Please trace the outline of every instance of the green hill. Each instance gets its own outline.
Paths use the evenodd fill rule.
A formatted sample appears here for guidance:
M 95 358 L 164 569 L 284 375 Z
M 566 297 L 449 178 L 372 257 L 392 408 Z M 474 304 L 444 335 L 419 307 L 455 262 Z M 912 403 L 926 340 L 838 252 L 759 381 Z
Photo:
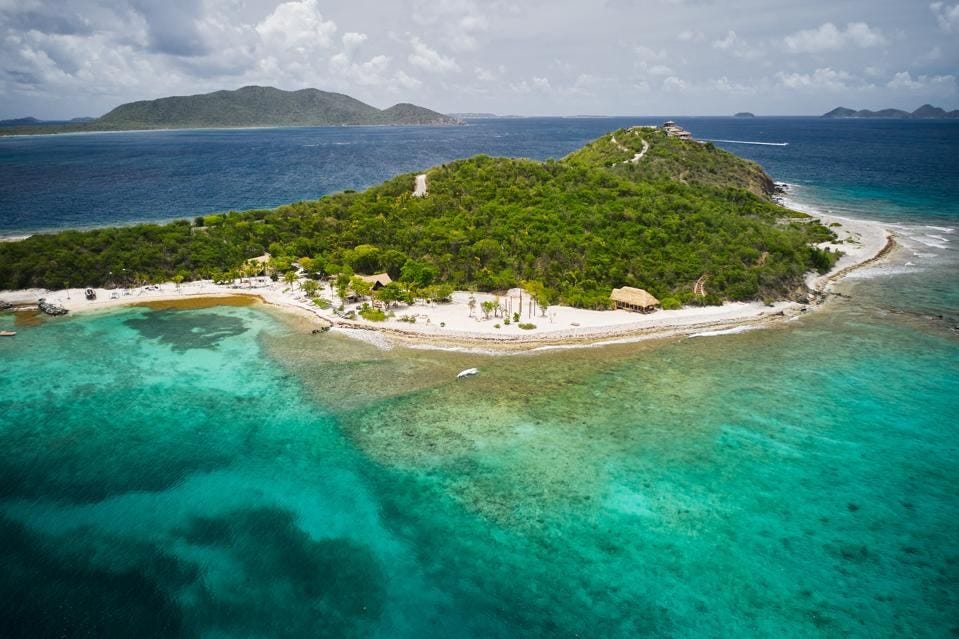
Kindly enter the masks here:
M 446 124 L 453 124 L 461 122 L 450 116 L 441 115 L 431 110 L 409 103 L 399 103 L 382 111 L 378 117 L 388 123 L 419 124 L 436 124 L 439 118 L 439 123 Z
M 626 285 L 644 288 L 668 303 L 718 303 L 724 300 L 780 299 L 801 294 L 804 272 L 829 269 L 836 256 L 812 245 L 834 235 L 803 214 L 787 211 L 757 194 L 768 179 L 756 165 L 714 148 L 645 131 L 651 141 L 648 153 L 636 164 L 611 164 L 629 154 L 618 149 L 610 156 L 608 135 L 559 161 L 542 162 L 479 156 L 428 170 L 429 197 L 411 197 L 414 174 L 400 176 L 360 193 L 343 193 L 268 210 L 205 216 L 196 221 L 34 236 L 21 242 L 0 244 L 0 289 L 122 284 L 115 274 L 126 272 L 130 281 L 170 280 L 175 274 L 187 278 L 229 278 L 248 259 L 270 251 L 282 272 L 291 262 L 308 256 L 311 270 L 328 273 L 385 271 L 415 288 L 437 283 L 481 290 L 502 290 L 526 281 L 540 282 L 552 300 L 590 308 L 606 308 L 611 288 Z M 709 298 L 693 298 L 692 285 L 702 274 L 709 274 Z M 614 134 L 625 143 L 626 130 Z
M 631 130 L 622 129 L 606 135 L 567 156 L 564 161 L 572 164 L 606 167 L 630 181 L 674 180 L 685 183 L 745 189 L 761 197 L 773 194 L 773 181 L 759 166 L 707 143 L 690 142 L 667 136 L 661 129 L 635 128 Z M 644 142 L 650 147 L 641 160 L 632 164 L 629 160 L 642 151 Z
M 911 113 L 900 109 L 888 108 L 876 111 L 863 109 L 858 111 L 843 107 L 838 107 L 822 115 L 821 118 L 874 118 L 897 119 L 954 119 L 959 118 L 959 110 L 947 111 L 928 104 L 924 104 Z
M 273 126 L 370 125 L 444 125 L 461 123 L 454 118 L 411 104 L 398 104 L 383 111 L 346 95 L 310 89 L 285 91 L 269 87 L 249 86 L 233 91 L 218 91 L 202 95 L 168 97 L 122 104 L 101 117 L 90 122 L 56 125 L 19 126 L 0 131 L 0 134 L 13 134 L 152 129 L 167 128 L 219 128 Z

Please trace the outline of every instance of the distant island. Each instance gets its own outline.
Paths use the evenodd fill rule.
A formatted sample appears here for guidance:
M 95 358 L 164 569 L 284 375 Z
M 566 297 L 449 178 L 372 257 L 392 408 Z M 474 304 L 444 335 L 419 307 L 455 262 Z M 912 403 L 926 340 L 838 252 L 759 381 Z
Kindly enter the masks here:
M 0 120 L 0 127 L 30 126 L 41 125 L 56 125 L 82 123 L 94 121 L 97 118 L 89 117 L 79 117 L 68 120 L 43 120 L 33 117 L 15 118 L 14 119 Z
M 741 118 L 752 118 L 756 117 L 754 113 L 748 112 L 739 112 L 734 114 L 734 117 Z
M 820 117 L 837 119 L 846 118 L 877 118 L 900 119 L 952 119 L 959 118 L 959 110 L 947 111 L 941 108 L 926 104 L 911 113 L 903 110 L 890 108 L 877 111 L 867 110 L 855 110 L 843 107 L 834 108 Z
M 100 118 L 66 122 L 44 122 L 31 117 L 0 122 L 0 135 L 190 128 L 230 128 L 286 126 L 363 125 L 462 125 L 461 120 L 410 103 L 400 103 L 382 110 L 343 94 L 326 92 L 311 88 L 294 91 L 285 91 L 271 87 L 248 86 L 234 91 L 224 90 L 206 94 L 168 97 L 128 103 L 118 106 Z
M 453 113 L 445 114 L 450 117 L 460 119 L 464 119 L 468 118 L 475 119 L 491 119 L 501 117 L 494 113 L 476 112 L 466 112 L 464 113 Z

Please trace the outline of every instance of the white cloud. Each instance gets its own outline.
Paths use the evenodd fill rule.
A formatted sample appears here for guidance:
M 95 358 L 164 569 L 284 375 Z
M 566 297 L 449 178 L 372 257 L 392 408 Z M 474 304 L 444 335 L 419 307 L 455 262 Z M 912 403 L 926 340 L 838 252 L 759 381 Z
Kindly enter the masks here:
M 594 95 L 598 92 L 602 93 L 606 93 L 608 89 L 616 88 L 620 85 L 618 79 L 606 77 L 597 76 L 590 74 L 579 74 L 573 84 L 568 91 L 573 94 L 584 95 Z
M 332 37 L 338 28 L 332 20 L 324 20 L 317 6 L 317 0 L 295 0 L 278 5 L 275 10 L 255 27 L 265 45 L 272 49 L 308 51 L 318 48 L 329 48 L 332 44 Z
M 663 90 L 682 93 L 687 91 L 690 87 L 689 83 L 686 81 L 674 76 L 670 76 L 663 81 Z
M 489 28 L 488 20 L 474 0 L 415 0 L 412 16 L 413 21 L 419 25 L 436 28 L 436 33 L 448 47 L 456 51 L 472 51 L 479 47 L 479 39 Z
M 453 71 L 459 71 L 460 68 L 455 59 L 451 57 L 441 55 L 438 51 L 430 47 L 418 37 L 413 36 L 410 41 L 410 45 L 413 50 L 408 59 L 410 63 L 431 73 L 436 73 L 441 74 Z
M 689 96 L 693 95 L 700 96 L 710 96 L 714 97 L 719 94 L 738 96 L 743 95 L 756 95 L 758 91 L 755 86 L 736 82 L 731 80 L 726 76 L 711 79 L 693 80 L 671 76 L 662 81 L 662 91 Z
M 643 75 L 660 76 L 669 76 L 674 74 L 674 71 L 668 66 L 661 62 L 670 58 L 665 49 L 654 49 L 644 46 L 636 46 L 634 49 L 637 61 L 635 66 Z
M 708 81 L 708 85 L 711 90 L 729 94 L 746 95 L 755 95 L 757 91 L 756 87 L 731 81 L 725 76 Z
M 778 72 L 776 76 L 781 85 L 789 89 L 806 90 L 830 90 L 834 91 L 848 88 L 855 83 L 855 78 L 845 71 L 838 71 L 826 67 L 817 69 L 810 74 Z
M 738 41 L 738 37 L 734 31 L 729 30 L 724 38 L 713 41 L 713 47 L 722 50 L 727 50 L 733 48 Z
M 397 84 L 403 88 L 409 90 L 418 88 L 423 85 L 420 80 L 407 74 L 401 70 L 395 74 L 394 78 Z
M 483 82 L 491 82 L 496 80 L 496 75 L 491 71 L 487 69 L 480 67 L 476 67 L 474 71 L 477 79 Z
M 542 0 L 411 0 L 393 4 L 364 0 L 337 3 L 317 0 L 0 0 L 0 115 L 97 115 L 122 102 L 259 84 L 295 89 L 309 86 L 346 93 L 380 105 L 404 91 L 401 98 L 443 110 L 482 110 L 524 113 L 621 113 L 625 97 L 634 98 L 633 108 L 649 112 L 725 112 L 747 106 L 768 113 L 820 111 L 821 94 L 861 96 L 860 106 L 907 103 L 920 98 L 950 109 L 957 107 L 956 36 L 959 32 L 959 0 L 912 0 L 911 9 L 864 12 L 868 0 L 810 0 L 789 9 L 790 28 L 783 30 L 785 15 L 756 10 L 760 0 L 601 0 L 547 4 Z
M 683 30 L 677 35 L 677 39 L 683 42 L 702 42 L 707 38 L 703 32 L 695 30 Z
M 358 48 L 368 40 L 367 34 L 355 32 L 347 32 L 342 36 L 343 50 L 329 58 L 329 68 L 331 73 L 346 82 L 347 86 L 356 85 L 378 87 L 383 87 L 388 90 L 395 91 L 399 88 L 408 89 L 417 88 L 422 85 L 421 81 L 409 75 L 402 70 L 390 73 L 392 59 L 388 56 L 383 54 L 376 55 L 364 61 L 354 61 Z
M 347 32 L 341 38 L 345 49 L 355 49 L 365 42 L 368 38 L 366 34 L 354 32 Z
M 545 77 L 533 77 L 530 81 L 525 80 L 515 83 L 510 83 L 509 87 L 514 93 L 525 94 L 538 93 L 543 94 L 553 92 L 553 88 L 549 79 Z
M 760 48 L 751 46 L 744 40 L 737 35 L 735 31 L 729 30 L 723 38 L 716 40 L 712 43 L 713 48 L 720 50 L 729 52 L 736 57 L 746 60 L 753 60 L 760 57 L 764 54 Z
M 903 71 L 895 74 L 891 80 L 887 83 L 887 87 L 894 89 L 900 89 L 912 91 L 935 91 L 939 92 L 943 91 L 952 92 L 956 87 L 956 78 L 952 75 L 937 75 L 933 76 L 921 75 L 914 79 L 908 71 Z
M 642 45 L 634 47 L 634 50 L 637 60 L 643 62 L 647 62 L 665 60 L 668 56 L 664 49 L 653 49 Z
M 532 90 L 528 82 L 524 80 L 517 83 L 509 83 L 509 89 L 515 93 L 522 94 L 529 94 Z
M 465 50 L 474 50 L 479 46 L 478 35 L 485 32 L 488 28 L 488 24 L 487 20 L 483 15 L 471 14 L 461 17 L 456 24 L 456 31 L 459 31 L 449 41 L 451 46 L 456 49 Z
M 839 50 L 852 46 L 863 48 L 881 46 L 889 42 L 880 29 L 874 28 L 863 22 L 848 23 L 844 29 L 840 28 L 828 21 L 815 29 L 811 29 L 798 31 L 786 37 L 784 41 L 787 50 L 794 53 L 816 53 L 833 50 Z
M 947 33 L 959 33 L 959 4 L 950 6 L 942 2 L 933 2 L 929 7 L 935 16 L 938 24 L 941 29 Z
M 389 80 L 387 75 L 391 61 L 389 57 L 384 55 L 377 55 L 363 62 L 353 62 L 349 52 L 345 51 L 335 55 L 330 58 L 329 66 L 331 71 L 352 83 L 368 86 L 378 86 L 388 84 Z

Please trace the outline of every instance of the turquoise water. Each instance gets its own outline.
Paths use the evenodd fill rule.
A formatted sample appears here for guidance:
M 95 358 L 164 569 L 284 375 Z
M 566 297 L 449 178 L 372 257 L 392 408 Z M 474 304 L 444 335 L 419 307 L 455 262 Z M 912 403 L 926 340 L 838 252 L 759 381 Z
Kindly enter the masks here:
M 956 538 L 959 348 L 950 331 L 934 321 L 840 305 L 787 328 L 708 338 L 508 358 L 406 350 L 383 352 L 334 335 L 310 336 L 304 326 L 256 307 L 168 310 L 134 309 L 47 321 L 0 343 L 0 356 L 9 366 L 0 393 L 2 415 L 0 633 L 5 636 L 462 637 L 944 636 L 955 631 L 959 572 Z M 481 367 L 482 375 L 460 384 L 451 377 L 468 362 Z M 849 289 L 867 299 L 881 287 L 867 279 Z

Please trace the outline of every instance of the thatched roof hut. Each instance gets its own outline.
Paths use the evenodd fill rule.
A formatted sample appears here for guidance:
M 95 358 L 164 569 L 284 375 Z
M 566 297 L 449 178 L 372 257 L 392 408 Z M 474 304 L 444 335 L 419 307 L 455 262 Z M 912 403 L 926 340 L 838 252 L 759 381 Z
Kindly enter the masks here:
M 392 280 L 386 272 L 373 275 L 359 275 L 358 277 L 372 286 L 372 290 L 378 290 L 388 284 L 392 283 Z
M 653 311 L 661 302 L 645 290 L 631 287 L 614 288 L 610 296 L 618 308 L 637 311 L 645 313 Z

